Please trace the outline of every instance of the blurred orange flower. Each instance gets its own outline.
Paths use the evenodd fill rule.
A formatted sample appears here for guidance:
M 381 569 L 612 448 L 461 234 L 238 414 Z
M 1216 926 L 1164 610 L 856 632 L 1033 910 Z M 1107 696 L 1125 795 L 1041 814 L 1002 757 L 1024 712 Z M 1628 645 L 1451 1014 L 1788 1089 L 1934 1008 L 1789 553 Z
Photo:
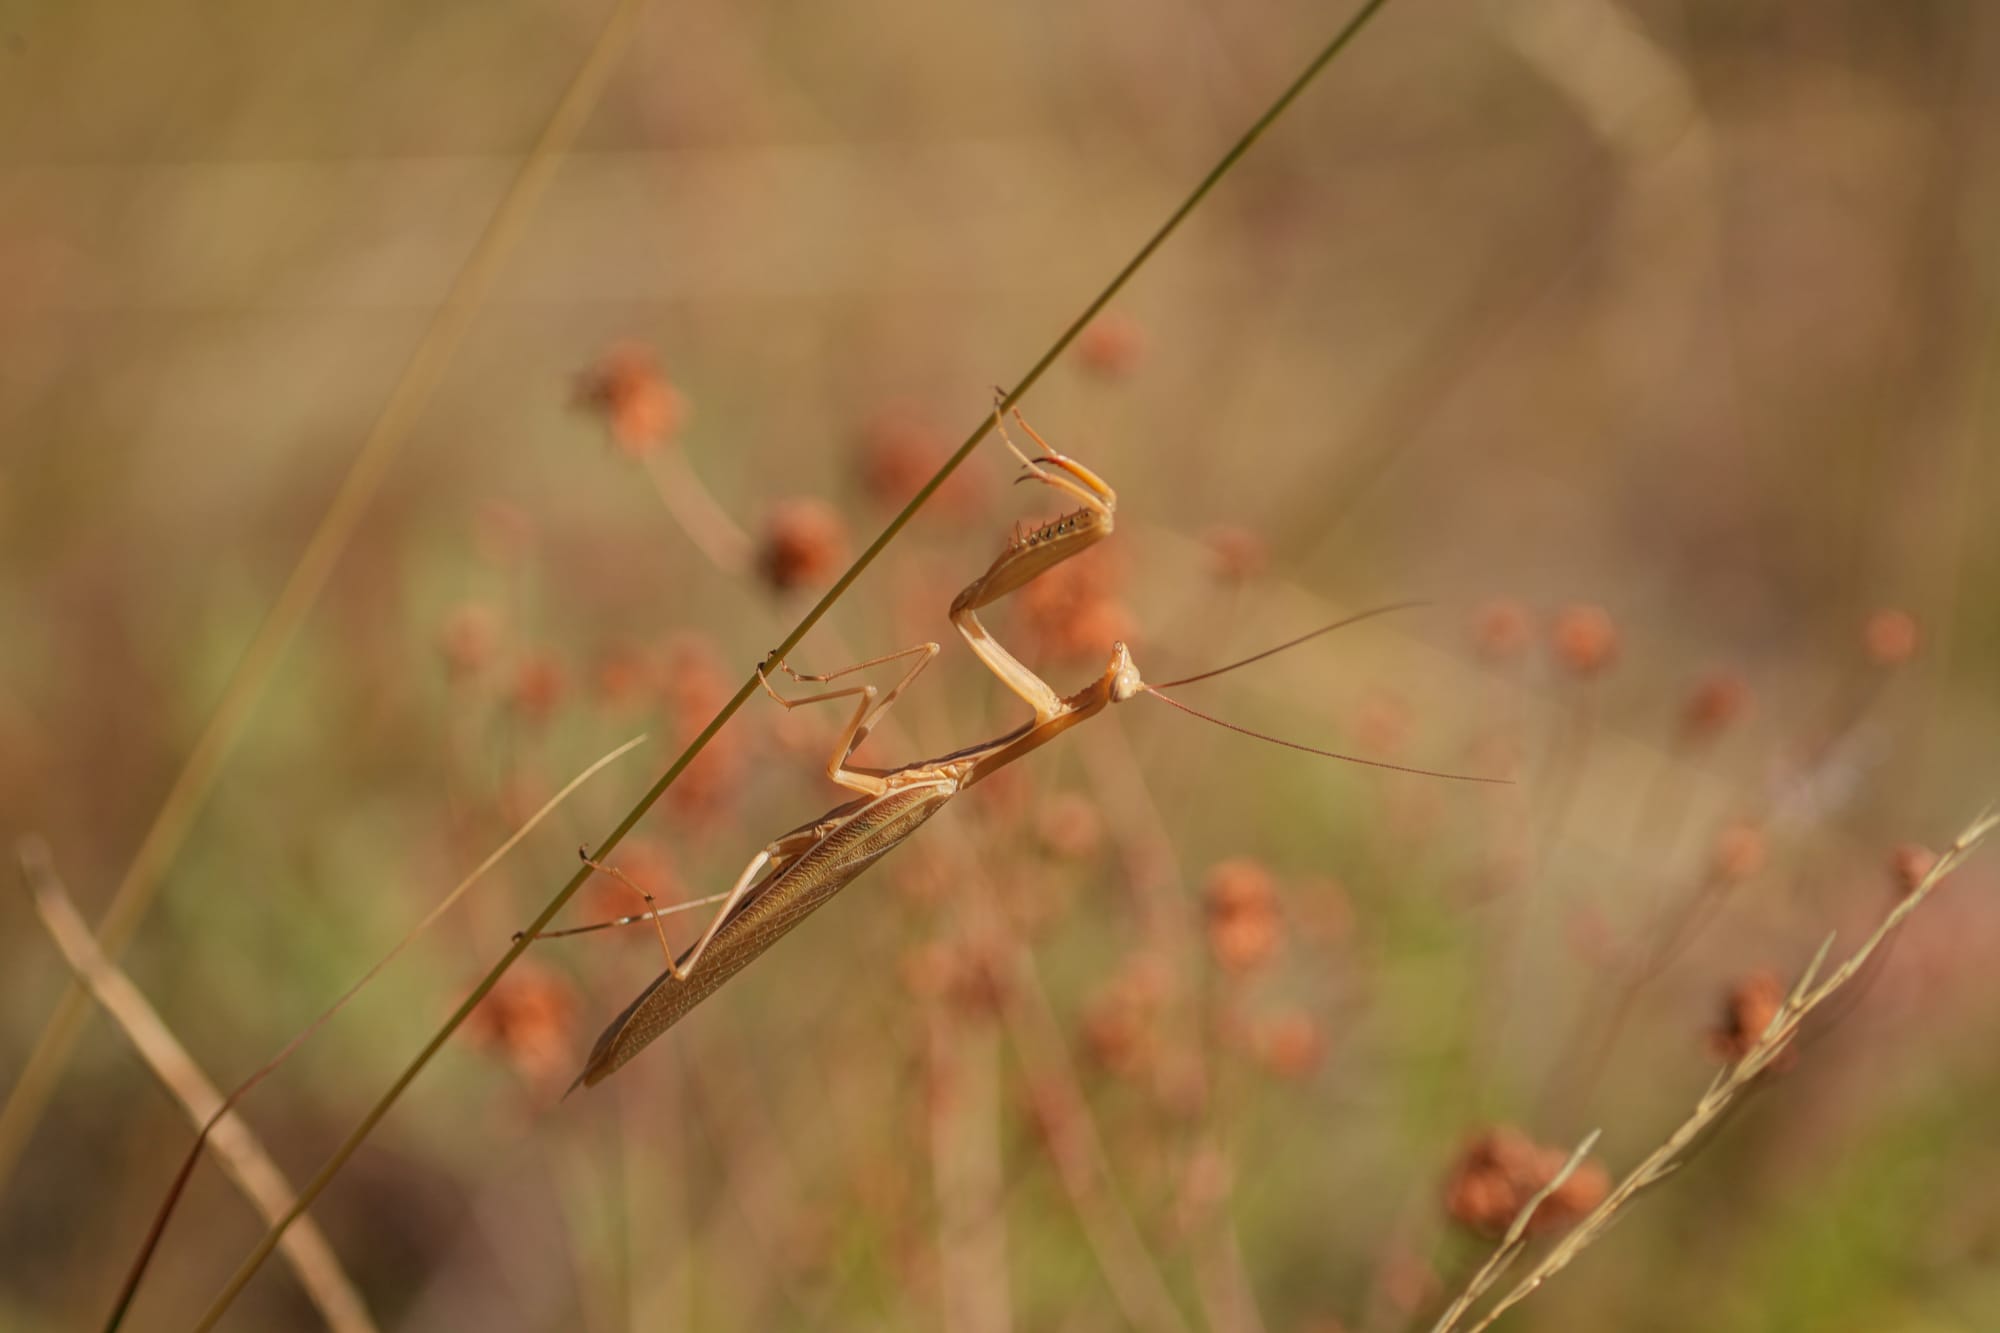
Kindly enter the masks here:
M 1589 677 L 1600 673 L 1611 665 L 1617 655 L 1618 637 L 1614 622 L 1604 608 L 1594 605 L 1577 604 L 1565 607 L 1558 613 L 1552 628 L 1552 648 L 1559 663 L 1578 677 Z
M 1504 1233 L 1527 1202 L 1558 1173 L 1570 1155 L 1562 1149 L 1542 1146 L 1514 1127 L 1502 1125 L 1479 1130 L 1464 1144 L 1447 1178 L 1445 1205 L 1449 1217 L 1478 1234 L 1494 1238 Z M 1587 1159 L 1537 1208 L 1527 1227 L 1529 1234 L 1543 1233 L 1569 1226 L 1600 1203 L 1609 1191 L 1609 1176 L 1600 1163 Z
M 528 960 L 517 962 L 500 980 L 466 1020 L 465 1031 L 474 1044 L 503 1056 L 532 1082 L 544 1083 L 563 1078 L 573 1060 L 572 1048 L 578 1003 L 573 985 L 559 973 Z
M 1277 893 L 1274 878 L 1262 864 L 1250 858 L 1233 858 L 1211 867 L 1204 886 L 1209 945 L 1218 964 L 1228 972 L 1247 972 L 1268 962 L 1277 952 L 1280 942 Z
M 1870 616 L 1864 626 L 1864 641 L 1868 657 L 1879 666 L 1894 666 L 1905 664 L 1915 656 L 1919 642 L 1919 630 L 1915 618 L 1906 611 L 1888 608 L 1877 611 Z
M 767 514 L 755 564 L 766 583 L 777 592 L 830 584 L 846 561 L 847 528 L 839 513 L 823 501 L 811 497 L 782 500 Z
M 1143 359 L 1145 351 L 1145 330 L 1134 317 L 1118 311 L 1106 311 L 1098 316 L 1079 336 L 1076 349 L 1082 365 L 1093 374 L 1110 379 L 1123 378 L 1134 372 Z
M 572 399 L 574 405 L 601 415 L 615 444 L 630 457 L 643 457 L 671 440 L 683 426 L 687 415 L 686 399 L 663 375 L 651 350 L 633 342 L 611 347 L 597 364 L 576 376 Z
M 1773 971 L 1761 970 L 1739 980 L 1724 997 L 1721 1018 L 1708 1034 L 1709 1048 L 1718 1060 L 1729 1064 L 1742 1059 L 1755 1045 L 1779 1012 L 1787 993 L 1784 983 Z M 1791 1047 L 1781 1054 L 1768 1066 L 1773 1072 L 1789 1067 L 1796 1058 L 1796 1047 Z

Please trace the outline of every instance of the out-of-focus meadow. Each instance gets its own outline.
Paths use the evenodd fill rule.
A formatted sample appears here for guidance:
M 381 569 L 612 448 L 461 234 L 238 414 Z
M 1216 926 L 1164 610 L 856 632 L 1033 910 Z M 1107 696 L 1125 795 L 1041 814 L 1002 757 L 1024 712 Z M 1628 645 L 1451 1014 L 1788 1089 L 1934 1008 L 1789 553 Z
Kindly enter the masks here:
M 1182 695 L 1243 726 L 1389 761 L 1521 779 L 1495 788 L 1343 765 L 1266 746 L 1141 699 L 1072 733 L 964 798 L 608 1083 L 559 1101 L 598 1029 L 660 968 L 660 942 L 636 929 L 536 945 L 312 1209 L 379 1328 L 1348 1329 L 1427 1327 L 1557 1148 L 1606 1130 L 1570 1208 L 1664 1137 L 1830 929 L 1854 942 L 1995 790 L 2000 634 L 1993 362 L 2000 266 L 2000 11 L 1985 3 L 1745 0 L 1396 0 L 1030 395 L 1028 421 L 1118 488 L 1116 538 L 995 609 L 989 623 L 1064 690 L 1086 682 L 1119 637 L 1155 679 L 1192 674 L 1375 603 L 1428 599 Z M 493 282 L 168 860 L 124 965 L 192 1058 L 226 1089 L 266 1060 L 581 768 L 643 732 L 246 1103 L 247 1121 L 295 1184 L 310 1175 L 537 909 L 781 636 L 1342 19 L 1339 6 L 651 4 L 506 246 Z M 606 4 L 140 5 L 84 0 L 0 10 L 0 835 L 40 834 L 85 915 L 101 915 L 452 285 L 611 11 Z M 1507 1324 L 1518 1329 L 1989 1329 L 2000 1325 L 1997 876 L 1975 859 L 1684 1170 Z M 95 1012 L 0 1193 L 0 1327 L 69 1330 L 99 1321 L 192 1132 L 116 1026 Z M 930 638 L 946 648 L 861 756 L 887 764 L 984 740 L 1026 715 L 951 633 L 945 610 L 1021 521 L 1055 512 L 995 441 L 983 446 L 794 655 L 815 672 Z M 786 712 L 755 697 L 612 860 L 662 900 L 719 892 L 762 844 L 841 799 L 823 774 L 837 707 Z M 203 1164 L 134 1309 L 135 1328 L 187 1327 L 263 1231 L 231 1183 Z M 22 893 L 0 894 L 0 1089 L 15 1084 L 70 975 Z M 224 1326 L 321 1327 L 289 1268 L 269 1264 Z M 637 895 L 600 876 L 563 920 L 632 911 Z

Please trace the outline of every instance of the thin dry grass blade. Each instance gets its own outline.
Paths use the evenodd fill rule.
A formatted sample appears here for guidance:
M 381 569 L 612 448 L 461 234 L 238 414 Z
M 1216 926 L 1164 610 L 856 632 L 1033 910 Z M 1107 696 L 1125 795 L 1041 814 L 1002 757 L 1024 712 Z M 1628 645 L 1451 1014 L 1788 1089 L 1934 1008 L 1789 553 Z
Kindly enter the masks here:
M 237 1086 L 199 1126 L 199 1131 L 167 1192 L 127 1276 L 110 1327 L 116 1327 L 146 1271 L 204 1147 L 221 1121 L 246 1095 L 344 1007 L 549 815 L 595 774 L 645 741 L 642 733 L 599 758 L 556 793 L 465 877 L 354 984 L 293 1038 L 278 1053 Z
M 203 1131 L 225 1172 L 268 1223 L 281 1216 L 294 1198 L 292 1187 L 245 1122 L 228 1105 L 137 988 L 104 954 L 53 869 L 45 843 L 25 840 L 18 853 L 22 879 L 49 934 L 84 989 L 113 1018 L 157 1078 Z M 308 1217 L 286 1236 L 282 1252 L 311 1302 L 334 1333 L 372 1333 L 376 1327 L 323 1232 Z M 113 1319 L 121 1318 L 136 1289 L 136 1272 L 120 1292 Z M 188 1172 L 184 1167 L 175 1184 L 176 1195 Z
M 1806 1016 L 1858 975 L 1868 961 L 1934 890 L 2000 823 L 2000 815 L 1990 809 L 1979 816 L 1938 859 L 1916 888 L 1892 909 L 1865 942 L 1822 982 L 1812 984 L 1829 952 L 1832 937 L 1823 942 L 1778 1013 L 1750 1049 L 1711 1083 L 1688 1119 L 1611 1190 L 1597 1208 L 1584 1218 L 1471 1327 L 1471 1333 L 1481 1333 L 1599 1239 L 1638 1194 L 1665 1179 L 1687 1161 L 1692 1150 L 1793 1040 Z M 1453 1304 L 1431 1333 L 1452 1333 L 1478 1295 L 1471 1291 Z M 1503 1262 L 1511 1258 L 1505 1241 L 1493 1259 Z

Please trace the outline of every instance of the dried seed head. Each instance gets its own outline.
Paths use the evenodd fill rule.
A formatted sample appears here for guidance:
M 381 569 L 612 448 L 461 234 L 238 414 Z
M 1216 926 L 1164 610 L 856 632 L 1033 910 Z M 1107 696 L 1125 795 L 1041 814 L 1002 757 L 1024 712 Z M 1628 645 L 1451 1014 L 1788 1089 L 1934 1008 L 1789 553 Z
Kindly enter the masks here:
M 1456 1222 L 1482 1236 L 1495 1237 L 1503 1234 L 1529 1200 L 1552 1180 L 1569 1158 L 1565 1150 L 1542 1146 L 1514 1127 L 1501 1125 L 1478 1131 L 1465 1143 L 1448 1176 L 1445 1194 L 1446 1211 Z M 1568 1226 L 1600 1203 L 1609 1189 L 1609 1177 L 1600 1163 L 1587 1159 L 1537 1208 L 1528 1225 L 1529 1234 L 1545 1233 Z
M 1738 674 L 1718 671 L 1707 676 L 1697 683 L 1684 705 L 1682 723 L 1683 732 L 1689 739 L 1704 740 L 1715 736 L 1749 713 L 1753 700 L 1749 688 Z
M 1254 1025 L 1252 1043 L 1256 1057 L 1262 1066 L 1277 1077 L 1296 1080 L 1307 1077 L 1319 1067 L 1325 1053 L 1324 1042 L 1317 1024 L 1306 1010 L 1294 1008 L 1267 1015 Z
M 1754 1048 L 1782 1007 L 1787 993 L 1784 983 L 1774 972 L 1763 970 L 1751 974 L 1738 981 L 1725 996 L 1719 1021 L 1708 1032 L 1708 1047 L 1718 1060 L 1730 1063 L 1740 1060 Z M 1768 1066 L 1774 1071 L 1789 1067 L 1796 1057 L 1796 1048 L 1788 1048 Z
M 1472 628 L 1473 642 L 1481 657 L 1496 664 L 1517 659 L 1526 649 L 1534 633 L 1532 617 L 1524 605 L 1511 599 L 1493 599 L 1484 604 L 1475 615 Z
M 1618 640 L 1616 628 L 1607 611 L 1596 605 L 1575 604 L 1565 607 L 1558 614 L 1552 628 L 1552 648 L 1559 663 L 1574 675 L 1586 678 L 1599 674 L 1610 666 L 1617 656 Z
M 564 976 L 530 960 L 521 960 L 505 974 L 466 1020 L 465 1029 L 474 1043 L 504 1056 L 528 1079 L 540 1083 L 562 1078 L 568 1068 L 578 1007 L 573 986 Z
M 1047 854 L 1058 860 L 1083 861 L 1096 856 L 1103 842 L 1103 822 L 1095 804 L 1077 793 L 1058 793 L 1043 801 L 1036 817 L 1036 831 L 1041 845 Z
M 1009 961 L 1004 946 L 994 939 L 966 938 L 956 947 L 946 997 L 960 1014 L 979 1019 L 991 1019 L 1002 1013 L 1013 993 L 1013 983 Z
M 617 643 L 605 648 L 598 658 L 595 672 L 596 700 L 607 709 L 621 710 L 636 704 L 648 694 L 651 683 L 651 666 L 646 657 L 637 647 L 628 643 Z
M 712 641 L 700 636 L 685 635 L 669 640 L 662 654 L 663 689 L 672 726 L 672 745 L 679 746 L 690 743 L 727 701 L 735 688 Z M 726 729 L 715 737 L 667 792 L 667 799 L 678 814 L 698 818 L 714 818 L 739 793 L 747 761 L 742 730 Z
M 1148 1066 L 1154 1049 L 1154 1035 L 1145 1014 L 1114 986 L 1103 989 L 1085 1005 L 1081 1020 L 1081 1031 L 1085 1050 L 1093 1063 L 1114 1077 L 1128 1078 L 1136 1076 Z
M 614 443 L 630 457 L 643 457 L 670 441 L 682 429 L 688 413 L 685 398 L 665 377 L 650 349 L 628 342 L 611 348 L 596 365 L 580 373 L 574 383 L 572 404 L 601 416 Z
M 1889 869 L 1899 897 L 1906 897 L 1919 887 L 1938 862 L 1937 854 L 1921 844 L 1905 842 L 1894 847 L 1889 862 Z
M 1082 1146 L 1080 1134 L 1084 1114 L 1076 1099 L 1062 1083 L 1046 1079 L 1030 1083 L 1025 1092 L 1025 1109 L 1031 1130 L 1049 1156 L 1059 1161 L 1075 1163 Z
M 1736 883 L 1753 877 L 1763 869 L 1767 861 L 1768 847 L 1765 834 L 1758 825 L 1745 821 L 1737 821 L 1725 825 L 1717 834 L 1712 853 L 1712 871 L 1715 877 L 1725 883 Z
M 1118 595 L 1124 581 L 1123 567 L 1113 551 L 1102 547 L 1053 567 L 1023 587 L 1015 597 L 1018 613 L 1030 632 L 1037 636 L 1048 655 L 1061 659 L 1102 661 L 1111 644 L 1135 640 L 1136 622 Z
M 767 517 L 758 550 L 756 567 L 768 585 L 780 593 L 830 583 L 846 561 L 847 529 L 837 511 L 823 501 L 808 497 L 785 500 L 774 506 Z
M 1082 1020 L 1082 1036 L 1087 1053 L 1098 1066 L 1117 1077 L 1133 1077 L 1153 1066 L 1159 1045 L 1156 1023 L 1172 980 L 1171 966 L 1157 954 L 1142 952 L 1130 956 L 1111 979 L 1097 989 L 1085 1005 Z
M 1208 529 L 1203 539 L 1209 551 L 1212 575 L 1222 583 L 1242 583 L 1262 575 L 1269 565 L 1269 548 L 1263 538 L 1248 529 L 1234 526 L 1218 525 Z
M 526 655 L 518 665 L 510 694 L 510 702 L 514 710 L 526 721 L 533 723 L 545 723 L 561 704 L 566 682 L 566 675 L 559 661 L 547 650 L 537 650 Z
M 492 660 L 500 635 L 500 618 L 489 605 L 468 602 L 454 607 L 447 615 L 440 629 L 438 646 L 453 679 L 463 679 L 479 674 Z
M 857 450 L 856 473 L 861 487 L 871 500 L 886 508 L 899 508 L 920 490 L 947 455 L 942 441 L 909 410 L 897 408 L 879 413 L 864 426 Z
M 1915 618 L 1905 611 L 1885 607 L 1869 616 L 1864 628 L 1864 641 L 1867 654 L 1875 664 L 1887 667 L 1907 664 L 1915 655 L 1919 645 L 1919 630 Z
M 1099 315 L 1078 337 L 1077 350 L 1082 365 L 1093 374 L 1110 379 L 1124 378 L 1135 371 L 1143 358 L 1145 350 L 1145 335 L 1142 326 L 1132 316 L 1116 311 L 1108 311 Z
M 1267 963 L 1278 952 L 1280 937 L 1275 880 L 1264 866 L 1250 858 L 1237 858 L 1219 863 L 1210 870 L 1204 887 L 1209 945 L 1218 965 L 1229 972 L 1244 973 Z

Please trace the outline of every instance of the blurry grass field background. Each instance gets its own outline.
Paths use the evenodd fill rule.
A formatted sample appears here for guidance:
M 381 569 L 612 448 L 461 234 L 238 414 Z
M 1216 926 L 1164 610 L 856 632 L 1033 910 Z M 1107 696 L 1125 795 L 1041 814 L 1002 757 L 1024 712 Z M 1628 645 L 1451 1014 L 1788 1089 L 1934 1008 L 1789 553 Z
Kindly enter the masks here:
M 1599 1124 L 1614 1170 L 1658 1142 L 1712 1072 L 1711 1032 L 1744 977 L 1796 971 L 1830 928 L 1853 940 L 1894 900 L 1898 845 L 1944 842 L 1993 794 L 2000 648 L 1992 367 L 2000 275 L 2000 13 L 1971 2 L 1396 0 L 1026 403 L 1028 420 L 1119 488 L 1119 535 L 1060 587 L 993 617 L 1061 689 L 1097 671 L 1118 632 L 1155 679 L 1217 665 L 1369 604 L 1432 599 L 1216 683 L 1192 701 L 1262 731 L 1424 766 L 1521 775 L 1499 792 L 1311 760 L 1138 701 L 970 795 L 605 1087 L 556 1103 L 598 1027 L 659 969 L 658 943 L 636 930 L 538 947 L 512 999 L 446 1052 L 314 1210 L 383 1328 L 1126 1327 L 1084 1211 L 1121 1208 L 1190 1327 L 1382 1330 L 1424 1325 L 1482 1251 L 1446 1213 L 1447 1179 L 1467 1139 L 1496 1122 L 1560 1144 Z M 653 5 L 196 821 L 126 964 L 194 1056 L 227 1087 L 318 1012 L 551 791 L 627 736 L 649 733 L 247 1104 L 246 1115 L 296 1181 L 318 1164 L 520 926 L 799 613 L 827 562 L 877 531 L 914 460 L 941 458 L 1344 16 L 1316 6 Z M 42 834 L 88 915 L 102 906 L 456 272 L 604 19 L 604 5 L 135 5 L 0 7 L 0 832 Z M 2000 1320 L 1992 957 L 2000 927 L 1991 863 L 1974 862 L 1704 1155 L 1508 1325 L 1527 1329 L 1987 1329 Z M 100 1015 L 0 1201 L 0 1326 L 66 1330 L 99 1320 L 191 1131 Z M 1021 710 L 948 635 L 948 601 L 1044 503 L 996 444 L 982 450 L 795 656 L 810 671 L 935 637 L 947 650 L 893 715 L 922 754 L 1014 726 Z M 753 702 L 616 860 L 673 897 L 719 891 L 763 842 L 836 802 L 821 772 L 836 720 Z M 626 344 L 650 347 L 687 414 L 668 442 L 767 555 L 800 497 L 830 504 L 846 535 L 811 532 L 793 590 L 716 570 L 664 507 L 648 468 L 578 396 L 578 378 Z M 202 1167 L 135 1313 L 135 1327 L 184 1327 L 262 1231 L 225 1181 Z M 25 900 L 0 894 L 0 1085 L 10 1085 L 67 979 Z M 289 1275 L 273 1265 L 234 1312 L 232 1328 L 318 1327 Z M 1077 1202 L 1095 1138 L 1118 1190 Z M 580 897 L 574 920 L 630 908 L 610 890 Z M 1044 998 L 1060 1040 L 1023 1043 Z M 1662 920 L 1688 927 L 1652 976 Z

